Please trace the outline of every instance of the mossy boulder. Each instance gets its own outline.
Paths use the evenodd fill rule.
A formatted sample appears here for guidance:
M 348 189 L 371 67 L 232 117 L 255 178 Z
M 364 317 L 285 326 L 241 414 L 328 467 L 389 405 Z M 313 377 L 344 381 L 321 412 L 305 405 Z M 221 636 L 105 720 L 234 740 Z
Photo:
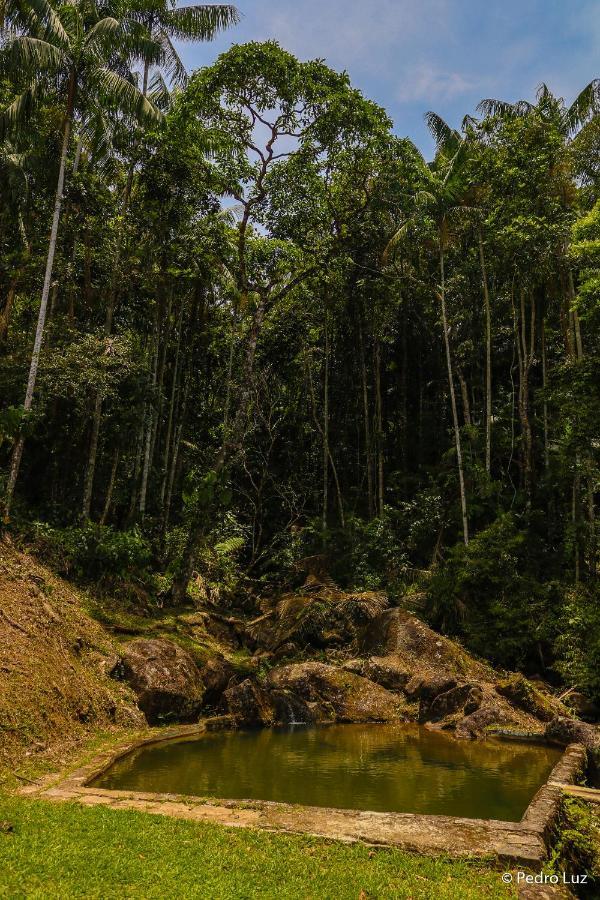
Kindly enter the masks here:
M 205 689 L 198 667 L 189 653 L 173 641 L 160 638 L 150 639 L 141 638 L 128 642 L 113 676 L 126 681 L 136 694 L 138 706 L 144 713 L 149 724 L 158 724 L 168 721 L 192 721 L 199 716 L 203 701 Z
M 542 721 L 549 721 L 556 715 L 560 708 L 560 703 L 552 698 L 545 695 L 521 674 L 515 674 L 496 683 L 496 692 L 508 700 L 514 705 L 524 710 Z
M 305 703 L 310 710 L 312 718 L 321 721 L 354 722 L 391 722 L 406 719 L 406 705 L 403 699 L 371 680 L 338 667 L 316 662 L 305 662 L 274 668 L 267 677 L 267 689 L 279 693 L 283 692 Z

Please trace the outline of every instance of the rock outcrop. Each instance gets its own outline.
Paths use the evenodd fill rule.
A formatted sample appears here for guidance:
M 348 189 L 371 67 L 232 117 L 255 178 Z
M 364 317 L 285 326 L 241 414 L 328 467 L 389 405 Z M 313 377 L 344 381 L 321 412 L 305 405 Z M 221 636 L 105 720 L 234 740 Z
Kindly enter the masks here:
M 544 732 L 547 739 L 559 745 L 566 746 L 571 743 L 580 743 L 588 749 L 596 751 L 600 751 L 600 727 L 562 716 L 556 716 L 547 725 Z
M 114 676 L 127 682 L 136 694 L 138 705 L 144 713 L 149 724 L 159 724 L 166 721 L 191 721 L 199 715 L 203 703 L 204 687 L 199 670 L 190 654 L 174 642 L 166 639 L 156 638 L 150 639 L 140 638 L 127 643 L 122 657 L 114 671 Z
M 280 696 L 285 695 L 304 704 L 308 720 L 340 722 L 391 722 L 409 719 L 408 708 L 405 699 L 369 679 L 340 668 L 317 662 L 305 662 L 278 667 L 271 670 L 267 679 L 267 687 Z
M 228 687 L 230 687 L 238 680 L 239 680 L 234 666 L 221 654 L 216 654 L 208 659 L 200 671 L 201 678 L 205 688 L 204 699 L 205 706 L 216 706 L 220 703 L 222 696 Z
M 240 683 L 227 689 L 223 696 L 229 711 L 237 725 L 244 726 L 269 726 L 275 724 L 278 719 L 274 701 L 268 692 L 254 680 L 248 678 Z

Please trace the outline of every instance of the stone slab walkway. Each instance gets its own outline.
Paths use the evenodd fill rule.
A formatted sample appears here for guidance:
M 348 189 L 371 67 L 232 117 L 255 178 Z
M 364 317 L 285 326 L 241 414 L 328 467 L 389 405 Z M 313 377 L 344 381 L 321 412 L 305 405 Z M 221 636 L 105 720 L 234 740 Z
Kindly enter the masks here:
M 545 859 L 549 835 L 559 808 L 562 792 L 576 781 L 586 764 L 586 750 L 576 743 L 569 746 L 551 773 L 548 782 L 539 789 L 519 823 L 404 813 L 386 813 L 305 806 L 265 801 L 222 800 L 178 795 L 109 790 L 94 787 L 92 782 L 117 759 L 145 744 L 177 738 L 200 736 L 211 725 L 210 720 L 200 725 L 169 729 L 98 755 L 92 762 L 57 782 L 23 788 L 21 793 L 34 794 L 52 801 L 75 801 L 87 806 L 101 805 L 224 825 L 310 835 L 349 842 L 360 841 L 373 845 L 386 845 L 420 853 L 476 857 L 493 856 L 504 862 L 533 867 Z

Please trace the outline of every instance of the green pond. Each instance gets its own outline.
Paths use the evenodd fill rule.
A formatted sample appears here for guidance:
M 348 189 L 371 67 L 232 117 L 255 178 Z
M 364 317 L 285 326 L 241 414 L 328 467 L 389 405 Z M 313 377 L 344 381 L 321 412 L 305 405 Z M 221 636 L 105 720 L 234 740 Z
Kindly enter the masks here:
M 229 799 L 256 799 L 341 808 L 447 815 L 519 821 L 533 796 L 560 757 L 560 751 L 548 746 L 496 741 L 478 742 L 457 741 L 447 734 L 412 725 L 335 725 L 318 727 L 302 727 L 206 733 L 195 739 L 171 741 L 139 749 L 118 761 L 93 783 L 100 788 L 172 793 Z

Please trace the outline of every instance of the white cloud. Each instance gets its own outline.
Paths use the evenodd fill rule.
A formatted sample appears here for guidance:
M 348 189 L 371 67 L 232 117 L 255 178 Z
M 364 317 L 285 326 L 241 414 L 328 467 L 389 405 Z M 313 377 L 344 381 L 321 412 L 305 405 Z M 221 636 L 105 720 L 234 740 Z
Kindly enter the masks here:
M 481 81 L 469 77 L 458 72 L 448 72 L 426 64 L 422 64 L 407 72 L 395 94 L 395 99 L 401 103 L 413 101 L 450 100 L 470 92 L 475 86 L 481 86 Z

